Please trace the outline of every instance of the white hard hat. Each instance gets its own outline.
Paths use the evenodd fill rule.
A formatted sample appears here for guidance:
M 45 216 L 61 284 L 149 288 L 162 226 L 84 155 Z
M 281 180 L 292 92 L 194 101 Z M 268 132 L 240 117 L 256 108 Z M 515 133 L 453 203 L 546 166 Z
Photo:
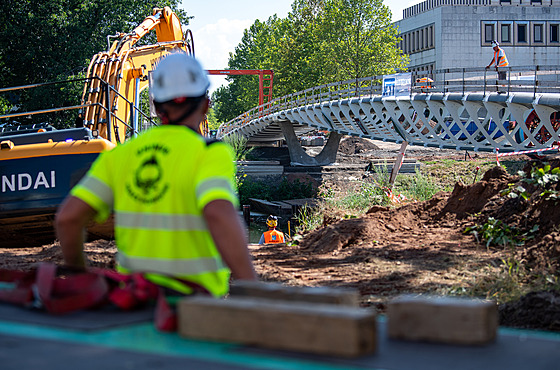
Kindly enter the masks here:
M 152 76 L 152 83 L 150 86 L 150 92 L 154 101 L 160 103 L 183 97 L 190 98 L 203 96 L 206 92 L 210 84 L 206 73 L 196 59 L 184 53 L 172 53 L 159 62 Z
M 494 47 L 499 46 L 499 45 L 498 41 L 494 40 L 491 42 L 491 46 Z

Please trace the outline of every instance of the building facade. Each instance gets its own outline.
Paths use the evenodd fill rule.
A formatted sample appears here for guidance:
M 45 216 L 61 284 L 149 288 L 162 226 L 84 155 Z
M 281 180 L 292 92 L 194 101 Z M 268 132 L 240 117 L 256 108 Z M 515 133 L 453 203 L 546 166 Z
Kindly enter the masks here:
M 490 41 L 497 40 L 506 53 L 510 66 L 560 65 L 560 0 L 427 0 L 423 2 L 403 10 L 403 19 L 395 22 L 402 40 L 398 45 L 410 58 L 409 71 L 430 75 L 430 71 L 451 68 L 486 67 L 494 57 Z

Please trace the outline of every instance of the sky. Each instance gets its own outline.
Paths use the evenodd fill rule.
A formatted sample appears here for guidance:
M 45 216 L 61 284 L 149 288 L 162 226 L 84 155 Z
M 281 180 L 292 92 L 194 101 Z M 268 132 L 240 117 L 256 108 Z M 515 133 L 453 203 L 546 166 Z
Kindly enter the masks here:
M 195 49 L 195 55 L 205 69 L 227 69 L 229 53 L 234 51 L 235 47 L 240 43 L 244 30 L 252 25 L 256 19 L 264 21 L 275 14 L 280 18 L 285 18 L 291 10 L 292 0 L 211 0 L 201 1 L 183 0 L 182 7 L 190 16 L 194 16 L 187 27 L 192 31 Z M 422 0 L 383 0 L 389 7 L 392 13 L 392 20 L 396 21 L 402 18 L 402 10 L 421 1 Z M 214 91 L 218 87 L 226 83 L 224 76 L 209 76 L 211 84 L 210 91 Z

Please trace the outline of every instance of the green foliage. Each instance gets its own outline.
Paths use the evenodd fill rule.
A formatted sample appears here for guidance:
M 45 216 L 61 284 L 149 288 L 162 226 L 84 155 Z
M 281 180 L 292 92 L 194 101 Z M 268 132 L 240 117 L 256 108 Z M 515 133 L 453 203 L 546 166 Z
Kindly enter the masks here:
M 242 40 L 231 55 L 228 63 L 229 69 L 272 69 L 274 73 L 274 98 L 323 84 L 338 81 L 391 73 L 405 67 L 409 59 L 397 47 L 397 30 L 391 23 L 390 11 L 381 0 L 295 0 L 291 11 L 286 18 L 271 17 L 264 22 L 258 20 L 245 31 Z M 256 106 L 258 102 L 258 78 L 254 76 L 227 77 L 230 84 L 215 91 L 213 100 L 225 103 L 216 106 L 216 115 L 219 121 L 225 122 Z
M 357 192 L 352 192 L 336 201 L 336 207 L 346 212 L 361 214 L 374 205 L 387 205 L 389 202 L 388 198 L 383 188 L 376 183 L 362 182 Z
M 557 189 L 557 185 L 560 181 L 560 168 L 551 168 L 550 164 L 546 164 L 542 167 L 532 167 L 530 174 L 530 178 L 525 178 L 524 181 L 528 183 L 533 185 L 538 186 L 544 190 L 540 193 L 540 196 L 545 197 L 546 200 L 553 200 L 556 202 L 560 197 L 560 193 Z
M 248 147 L 247 144 L 248 139 L 241 135 L 235 134 L 224 137 L 223 141 L 229 145 L 233 149 L 235 156 L 235 160 L 240 161 L 245 160 L 247 155 L 253 150 L 253 147 Z
M 473 234 L 478 241 L 486 241 L 486 245 L 487 247 L 491 246 L 516 247 L 524 244 L 527 239 L 533 238 L 533 234 L 539 229 L 538 225 L 536 225 L 528 232 L 524 233 L 515 227 L 507 225 L 500 220 L 490 217 L 484 224 L 467 227 L 464 232 Z
M 151 15 L 154 7 L 170 6 L 177 14 L 184 24 L 188 24 L 188 18 L 185 12 L 179 9 L 180 1 L 176 0 L 145 1 L 137 0 L 92 1 L 88 0 L 59 0 L 39 1 L 23 0 L 10 3 L 9 9 L 0 13 L 0 87 L 5 87 L 64 80 L 83 76 L 91 58 L 99 52 L 108 49 L 107 36 L 120 32 L 129 32 L 147 17 Z M 83 83 L 75 83 L 63 87 L 59 85 L 31 93 L 11 93 L 3 98 L 21 111 L 78 105 L 81 97 Z M 72 125 L 75 111 L 68 116 L 62 113 L 49 118 L 49 122 L 61 127 Z M 155 42 L 155 35 L 153 31 L 140 42 L 149 43 Z
M 557 167 L 552 169 L 549 164 L 546 164 L 542 167 L 533 167 L 530 173 L 530 178 L 525 179 L 523 180 L 530 184 L 538 185 L 544 188 L 547 188 L 556 183 L 560 182 L 560 168 Z
M 501 192 L 500 195 L 509 197 L 510 198 L 516 198 L 520 197 L 524 199 L 524 200 L 528 200 L 530 197 L 530 195 L 523 186 L 514 184 L 508 184 L 508 188 Z
M 209 125 L 209 129 L 212 130 L 217 130 L 219 127 L 221 123 L 217 120 L 215 113 L 215 109 L 211 107 L 208 112 L 207 114 L 207 118 Z
M 550 164 L 546 164 L 542 167 L 536 166 L 532 168 L 529 174 L 519 170 L 518 175 L 524 177 L 522 181 L 543 190 L 538 195 L 548 200 L 558 201 L 560 198 L 560 192 L 555 189 L 560 181 L 560 168 L 551 168 Z M 527 201 L 532 196 L 523 186 L 514 184 L 508 184 L 508 189 L 501 192 L 501 196 L 506 196 L 512 198 L 520 197 Z
M 297 221 L 296 232 L 303 233 L 313 230 L 320 226 L 322 223 L 323 216 L 319 209 L 306 206 L 303 206 L 295 216 Z
M 444 189 L 434 181 L 434 179 L 429 176 L 423 174 L 417 169 L 415 176 L 403 176 L 398 179 L 399 181 L 396 185 L 395 189 L 405 194 L 409 199 L 413 199 L 419 201 L 423 201 L 431 199 L 436 193 Z
M 297 180 L 289 182 L 287 178 L 283 177 L 281 181 L 275 182 L 251 179 L 246 177 L 239 184 L 238 191 L 241 204 L 249 204 L 249 198 L 254 198 L 272 201 L 278 200 L 312 198 L 315 194 L 312 184 L 309 182 L 304 182 Z

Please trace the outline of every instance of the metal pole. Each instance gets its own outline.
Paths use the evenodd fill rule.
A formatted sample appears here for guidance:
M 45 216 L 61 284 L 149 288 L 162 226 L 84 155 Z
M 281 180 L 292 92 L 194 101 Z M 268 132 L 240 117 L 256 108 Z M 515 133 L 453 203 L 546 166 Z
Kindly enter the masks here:
M 511 67 L 509 67 L 507 72 L 508 74 L 508 95 L 510 94 L 511 80 Z
M 139 114 L 138 114 L 140 102 L 140 94 L 139 87 L 140 79 L 136 77 L 135 86 L 135 101 L 133 106 L 134 108 L 132 114 L 133 112 L 132 118 L 133 116 L 132 129 L 132 135 L 133 137 L 137 136 L 138 130 L 138 128 Z
M 535 66 L 534 80 L 534 84 L 533 99 L 535 98 L 537 87 L 537 74 L 538 66 Z
M 250 227 L 250 205 L 243 205 L 243 216 L 246 223 L 248 227 L 249 225 Z
M 112 137 L 111 132 L 112 131 L 111 126 L 111 122 L 112 116 L 111 112 L 110 99 L 109 92 L 110 94 L 109 84 L 108 82 L 104 82 L 106 97 L 106 106 L 107 116 L 106 114 L 107 120 L 106 126 L 107 128 L 107 139 L 108 141 L 112 141 Z
M 486 74 L 487 70 L 485 67 L 484 72 L 484 86 L 483 95 L 487 94 L 486 93 Z
M 462 94 L 464 97 L 465 91 L 465 68 L 462 68 Z

